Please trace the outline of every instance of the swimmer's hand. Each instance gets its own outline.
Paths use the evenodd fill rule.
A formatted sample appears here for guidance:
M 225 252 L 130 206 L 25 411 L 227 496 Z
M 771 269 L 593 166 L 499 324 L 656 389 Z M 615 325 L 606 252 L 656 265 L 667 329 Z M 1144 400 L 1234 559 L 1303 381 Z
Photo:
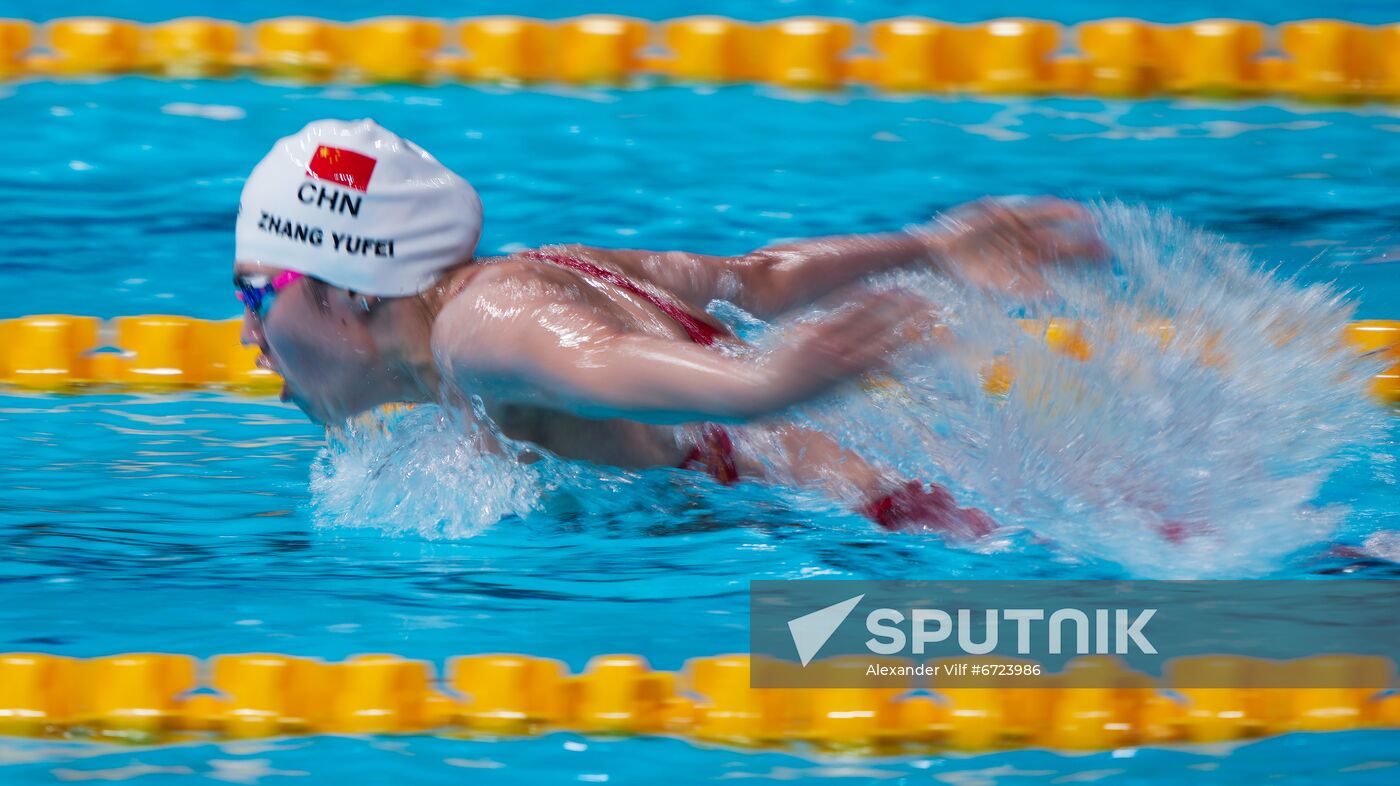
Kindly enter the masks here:
M 981 200 L 956 208 L 929 225 L 913 230 L 927 243 L 940 270 L 985 290 L 1029 298 L 1041 298 L 1050 293 L 1042 271 L 1046 265 L 1072 261 L 1103 262 L 1110 253 L 1095 229 L 1092 217 L 1083 205 L 1050 197 L 1026 201 Z
M 927 334 L 934 308 L 929 302 L 912 294 L 897 291 L 866 293 L 849 301 L 847 307 L 834 316 L 794 328 L 782 345 L 770 352 L 764 361 L 764 373 L 770 379 L 769 410 L 776 411 L 813 399 L 846 382 L 883 366 L 893 351 Z

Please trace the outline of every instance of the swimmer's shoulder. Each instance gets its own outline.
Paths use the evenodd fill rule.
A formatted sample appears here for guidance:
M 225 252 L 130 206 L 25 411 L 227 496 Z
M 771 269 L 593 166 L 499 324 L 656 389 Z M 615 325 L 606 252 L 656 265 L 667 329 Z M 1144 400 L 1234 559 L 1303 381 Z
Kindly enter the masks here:
M 511 257 L 477 259 L 451 286 L 451 293 L 443 303 L 434 320 L 432 334 L 435 349 L 444 340 L 470 336 L 489 322 L 486 317 L 508 306 L 519 308 L 529 290 L 538 286 L 538 273 L 522 260 Z
M 458 386 L 478 372 L 494 364 L 494 358 L 501 353 L 508 339 L 497 324 L 504 309 L 511 308 L 509 291 L 518 289 L 525 278 L 503 259 L 478 260 L 464 278 L 454 285 L 454 291 L 441 307 L 433 320 L 429 342 L 435 362 L 443 375 Z
M 450 360 L 453 365 L 465 364 L 491 366 L 508 359 L 512 353 L 512 333 L 515 329 L 535 322 L 533 315 L 544 309 L 562 304 L 582 302 L 577 280 L 568 272 L 526 257 L 507 256 L 479 259 L 440 309 L 432 324 L 430 345 L 440 364 Z
M 576 292 L 577 278 L 568 271 L 520 253 L 503 256 L 478 259 L 472 266 L 474 269 L 470 278 L 458 293 L 458 300 L 462 294 L 477 295 L 495 293 L 513 296 L 530 295 L 543 295 L 558 296 Z

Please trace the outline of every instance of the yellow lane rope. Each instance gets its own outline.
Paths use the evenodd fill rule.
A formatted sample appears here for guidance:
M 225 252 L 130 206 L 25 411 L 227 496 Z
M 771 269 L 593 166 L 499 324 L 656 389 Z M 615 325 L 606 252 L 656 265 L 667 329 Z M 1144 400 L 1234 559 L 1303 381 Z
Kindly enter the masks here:
M 90 316 L 54 314 L 0 320 L 0 384 L 19 389 L 69 393 L 96 392 L 118 389 L 154 392 L 196 388 L 222 388 L 257 394 L 273 393 L 282 385 L 278 375 L 255 364 L 258 349 L 240 345 L 240 319 L 207 320 L 175 315 L 126 316 L 106 321 Z M 1349 323 L 1343 340 L 1352 351 L 1375 354 L 1391 366 L 1373 379 L 1371 390 L 1381 403 L 1400 403 L 1400 320 L 1366 320 Z M 1021 326 L 1059 353 L 1081 360 L 1092 356 L 1093 349 L 1074 323 L 1062 320 L 1024 321 Z M 987 364 L 982 371 L 984 389 L 993 394 L 1004 394 L 1010 389 L 1016 373 L 1005 358 Z M 1143 328 L 1157 332 L 1164 348 L 1174 339 L 1171 326 L 1164 323 Z M 1217 349 L 1209 341 L 1200 351 L 1204 362 L 1220 362 Z
M 1057 23 L 1032 19 L 997 19 L 965 26 L 917 16 L 860 23 L 838 18 L 802 17 L 755 23 L 707 15 L 654 22 L 621 16 L 589 15 L 557 21 L 501 16 L 448 20 L 392 16 L 349 22 L 291 16 L 245 24 L 206 18 L 185 18 L 150 24 L 107 18 L 67 18 L 38 26 L 25 20 L 0 20 L 0 78 L 63 77 L 140 73 L 180 77 L 226 77 L 244 73 L 307 82 L 394 83 L 484 82 L 519 84 L 546 82 L 593 85 L 627 85 L 659 80 L 686 83 L 760 82 L 791 88 L 829 90 L 858 84 L 892 92 L 1138 97 L 1165 95 L 1224 97 L 1271 95 L 1332 102 L 1394 100 L 1400 96 L 1400 24 L 1370 26 L 1335 20 L 1304 20 L 1271 27 L 1250 20 L 1214 19 L 1167 26 L 1129 18 L 1088 21 L 1067 30 Z
M 0 654 L 0 735 L 155 742 L 197 735 L 238 738 L 320 733 L 438 733 L 488 737 L 530 735 L 559 730 L 612 735 L 661 734 L 735 745 L 779 747 L 799 742 L 825 748 L 876 753 L 942 749 L 979 750 L 1031 746 L 1091 750 L 1146 744 L 1221 742 L 1292 732 L 1400 727 L 1400 694 L 1367 688 L 1261 688 L 1248 685 L 1260 660 L 1222 655 L 1178 658 L 1168 663 L 1163 680 L 1132 671 L 1111 656 L 1082 656 L 1028 688 L 862 688 L 752 689 L 747 654 L 693 658 L 678 672 L 656 671 L 639 655 L 598 655 L 581 674 L 571 674 L 560 661 L 515 654 L 472 655 L 451 659 L 441 680 L 430 663 L 381 654 L 359 655 L 337 663 L 277 654 L 219 655 L 202 664 L 190 656 L 146 653 L 79 659 L 43 654 Z M 1293 684 L 1383 684 L 1394 681 L 1394 665 L 1387 657 L 1328 655 L 1265 664 L 1288 671 Z M 1203 683 L 1227 687 L 1192 688 Z

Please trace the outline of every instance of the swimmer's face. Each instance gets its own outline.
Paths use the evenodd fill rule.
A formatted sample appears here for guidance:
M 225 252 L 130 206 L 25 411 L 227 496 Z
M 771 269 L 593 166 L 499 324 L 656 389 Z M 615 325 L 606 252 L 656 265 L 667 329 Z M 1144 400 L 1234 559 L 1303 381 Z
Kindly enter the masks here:
M 316 423 L 335 423 L 382 403 L 382 367 L 363 310 L 349 293 L 309 278 L 302 278 L 281 289 L 261 317 L 245 306 L 242 333 L 243 344 L 258 346 L 263 354 L 258 363 L 280 374 L 285 382 L 281 398 L 294 402 Z M 284 270 L 266 265 L 239 263 L 235 265 L 235 276 L 263 275 L 273 279 Z

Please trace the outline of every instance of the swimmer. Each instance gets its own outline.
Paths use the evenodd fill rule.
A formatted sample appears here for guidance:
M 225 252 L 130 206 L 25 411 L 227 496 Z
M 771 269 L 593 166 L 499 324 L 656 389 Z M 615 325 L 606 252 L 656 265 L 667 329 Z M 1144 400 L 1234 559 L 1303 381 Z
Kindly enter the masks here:
M 283 399 L 293 401 L 315 422 L 331 424 L 386 403 L 434 402 L 489 418 L 488 430 L 567 458 L 626 468 L 681 467 L 706 473 L 722 483 L 769 479 L 769 458 L 791 467 L 797 481 L 838 497 L 886 528 L 936 531 L 957 539 L 974 539 L 994 530 L 994 521 L 980 510 L 959 506 L 946 488 L 892 475 L 823 433 L 788 424 L 775 429 L 784 456 L 747 455 L 730 436 L 726 424 L 781 422 L 782 412 L 883 366 L 891 352 L 927 331 L 933 305 L 907 292 L 863 290 L 859 283 L 871 275 L 902 268 L 928 269 L 987 288 L 1022 295 L 1043 292 L 1042 266 L 1063 260 L 1100 260 L 1106 255 L 1082 206 L 1054 199 L 974 204 L 953 214 L 957 219 L 902 232 L 786 242 L 734 257 L 557 245 L 490 258 L 475 256 L 483 212 L 474 188 L 421 149 L 370 121 L 323 121 L 280 140 L 251 173 L 242 192 L 236 231 L 235 283 L 244 308 L 243 342 L 261 348 L 260 363 L 284 377 Z M 753 353 L 704 309 L 714 300 L 728 301 L 766 320 L 819 301 L 841 303 L 832 316 L 787 330 L 778 345 Z

